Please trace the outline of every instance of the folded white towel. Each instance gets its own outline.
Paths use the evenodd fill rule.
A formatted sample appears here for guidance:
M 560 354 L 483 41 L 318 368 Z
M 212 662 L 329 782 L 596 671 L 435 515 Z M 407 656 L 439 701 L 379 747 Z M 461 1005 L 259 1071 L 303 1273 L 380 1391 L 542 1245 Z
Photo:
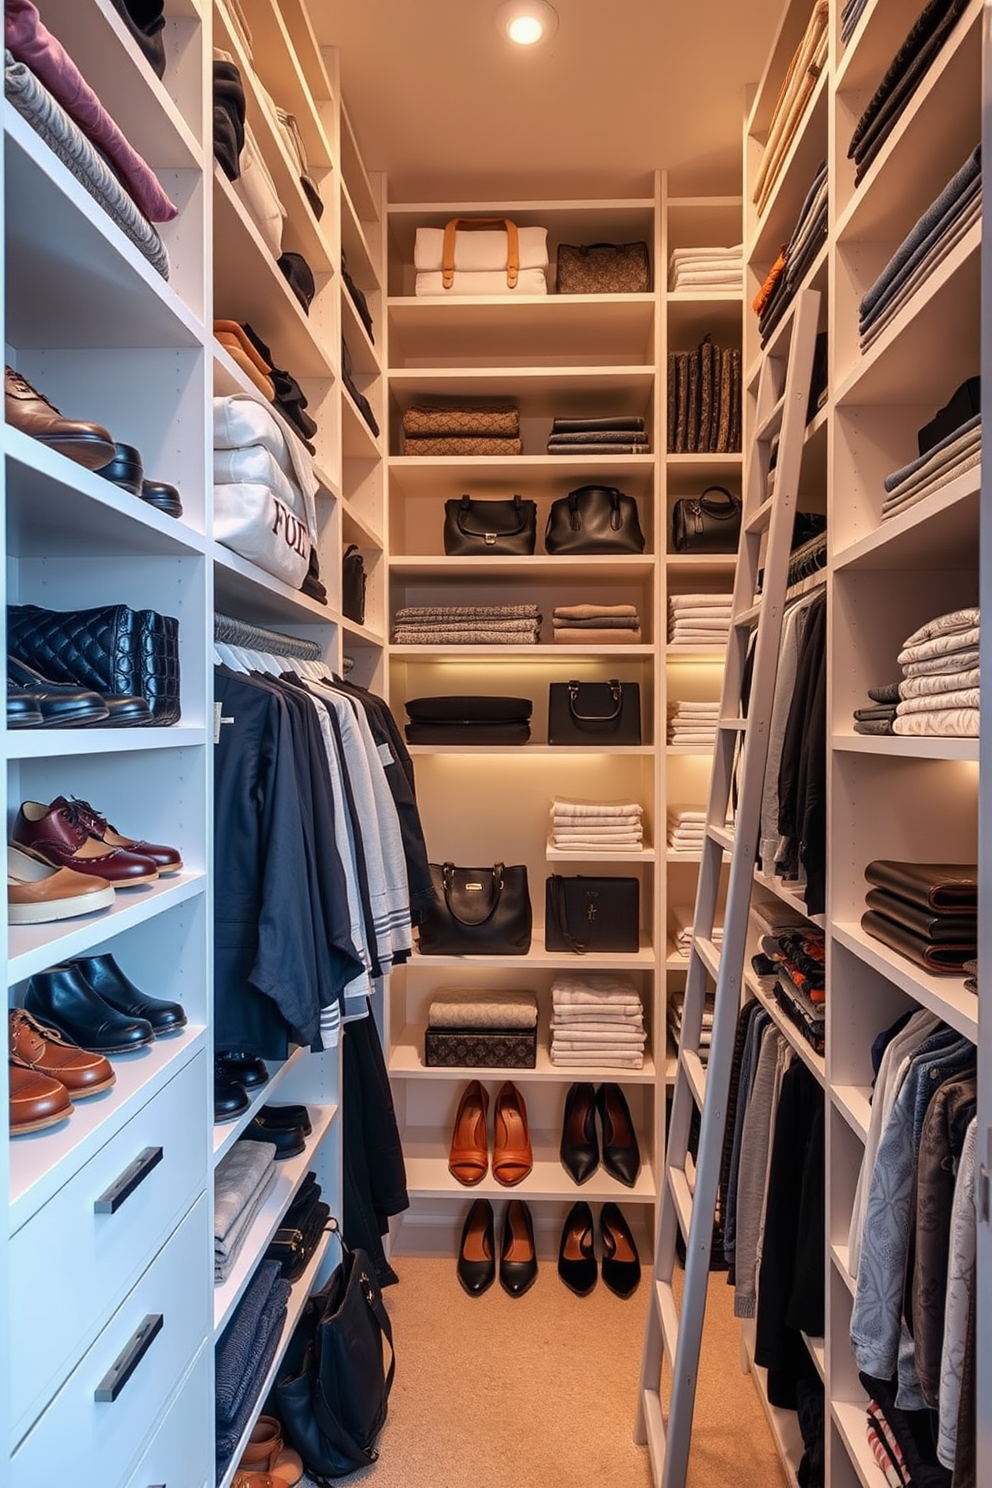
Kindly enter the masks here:
M 580 1005 L 555 1005 L 551 1022 L 552 1028 L 576 1024 L 580 1025 L 619 1024 L 623 1026 L 643 1027 L 643 1010 L 641 1006 L 606 1006 L 599 1004 L 582 1004 Z
M 904 716 L 910 714 L 962 708 L 978 709 L 980 705 L 980 688 L 974 687 L 915 697 L 903 698 L 897 705 L 897 716 Z
M 941 657 L 946 659 L 950 658 L 953 666 L 959 667 L 965 664 L 958 659 L 959 652 L 969 652 L 979 647 L 980 629 L 978 626 L 956 633 L 939 634 L 926 640 L 908 645 L 898 654 L 897 662 L 904 667 L 920 661 L 931 660 Z
M 703 593 L 673 594 L 669 596 L 669 606 L 675 609 L 698 607 L 729 607 L 732 598 L 725 593 Z
M 963 651 L 927 658 L 904 664 L 903 669 L 906 678 L 956 673 L 956 671 L 980 667 L 980 653 L 977 645 Z
M 969 607 L 939 615 L 926 623 L 905 639 L 904 647 L 908 648 L 932 639 L 937 636 L 956 635 L 970 631 L 980 626 L 980 611 L 978 607 Z
M 549 1056 L 554 1065 L 569 1068 L 598 1067 L 606 1069 L 624 1069 L 641 1070 L 644 1066 L 643 1055 L 639 1053 L 627 1055 L 611 1051 L 607 1051 L 585 1054 L 571 1050 L 556 1051 L 553 1047 Z
M 588 801 L 571 798 L 554 797 L 551 804 L 552 810 L 556 816 L 586 819 L 641 816 L 644 808 L 638 803 L 633 801 Z
M 455 272 L 450 288 L 444 288 L 442 271 L 417 273 L 415 283 L 415 295 L 423 297 L 446 296 L 546 295 L 548 292 L 546 274 L 543 268 L 522 269 L 519 272 L 516 284 L 512 288 L 508 285 L 505 269 L 471 273 Z
M 699 259 L 714 260 L 743 261 L 743 244 L 726 246 L 679 247 L 672 250 L 669 261 L 671 265 L 694 262 Z
M 455 271 L 479 272 L 503 269 L 505 274 L 508 246 L 507 231 L 503 228 L 483 229 L 456 230 L 454 262 Z M 420 227 L 415 233 L 414 266 L 417 271 L 441 271 L 443 266 L 444 228 Z M 539 226 L 518 227 L 519 269 L 542 269 L 548 265 L 547 229 Z
M 976 709 L 957 709 L 915 713 L 897 717 L 893 724 L 893 732 L 898 735 L 915 735 L 979 737 L 980 712 Z
M 645 1032 L 634 1029 L 627 1031 L 618 1027 L 592 1030 L 574 1027 L 568 1030 L 556 1030 L 553 1041 L 555 1048 L 578 1048 L 598 1046 L 622 1048 L 626 1046 L 643 1048 L 646 1041 Z
M 976 667 L 947 673 L 938 673 L 915 677 L 904 678 L 899 685 L 900 698 L 931 696 L 940 693 L 968 688 L 978 688 L 980 684 L 980 669 Z

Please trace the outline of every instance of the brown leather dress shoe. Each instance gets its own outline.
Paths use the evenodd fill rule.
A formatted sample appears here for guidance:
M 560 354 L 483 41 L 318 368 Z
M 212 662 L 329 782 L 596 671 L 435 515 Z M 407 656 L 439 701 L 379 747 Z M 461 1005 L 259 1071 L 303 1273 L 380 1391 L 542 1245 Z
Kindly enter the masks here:
M 104 1055 L 87 1051 L 68 1041 L 53 1028 L 45 1026 L 24 1009 L 12 1009 L 9 1014 L 9 1053 L 26 1066 L 51 1076 L 65 1087 L 71 1099 L 79 1099 L 102 1092 L 113 1086 L 116 1077 L 110 1063 Z
M 11 1136 L 35 1132 L 57 1124 L 72 1113 L 72 1102 L 65 1088 L 59 1081 L 44 1073 L 34 1070 L 12 1056 L 9 1060 L 9 1128 Z
M 524 1101 L 514 1084 L 508 1081 L 501 1086 L 496 1099 L 494 1114 L 493 1177 L 504 1186 L 516 1186 L 532 1172 L 533 1156 Z
M 22 376 L 8 365 L 5 369 L 5 416 L 7 423 L 24 433 L 55 449 L 90 470 L 96 470 L 114 458 L 116 444 L 108 431 L 97 424 L 67 419 Z
M 473 1080 L 466 1088 L 460 1100 L 453 1129 L 448 1164 L 449 1170 L 456 1179 L 465 1186 L 474 1186 L 484 1179 L 488 1170 L 488 1139 L 487 1132 L 488 1094 L 478 1080 Z
M 71 798 L 91 831 L 110 847 L 118 848 L 152 859 L 161 877 L 180 872 L 184 865 L 180 850 L 170 846 L 151 843 L 143 839 L 134 839 L 120 833 L 89 802 L 76 798 Z
M 107 880 L 92 874 L 83 874 L 68 868 L 57 868 L 27 855 L 14 845 L 9 845 L 7 882 L 8 920 L 11 925 L 49 923 L 106 909 L 114 903 L 115 889 Z
M 147 857 L 105 844 L 88 826 L 77 804 L 59 796 L 50 805 L 29 801 L 21 804 L 11 832 L 12 840 L 29 854 L 57 867 L 67 867 L 84 874 L 95 874 L 120 889 L 155 882 L 159 875 L 154 861 Z
M 261 1415 L 251 1433 L 249 1443 L 241 1457 L 239 1468 L 250 1475 L 269 1475 L 278 1488 L 292 1488 L 303 1477 L 303 1465 L 300 1455 L 284 1445 L 281 1422 L 271 1415 Z

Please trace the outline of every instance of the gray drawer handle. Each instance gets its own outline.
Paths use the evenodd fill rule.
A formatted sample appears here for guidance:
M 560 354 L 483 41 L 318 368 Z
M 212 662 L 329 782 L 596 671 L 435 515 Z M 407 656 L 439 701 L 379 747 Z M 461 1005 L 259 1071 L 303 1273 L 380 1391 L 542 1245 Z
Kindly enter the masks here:
M 119 1176 L 115 1181 L 94 1203 L 94 1213 L 114 1214 L 163 1159 L 164 1151 L 163 1147 L 147 1147 L 138 1156 Z
M 94 1400 L 99 1403 L 111 1403 L 116 1400 L 164 1324 L 164 1315 L 149 1315 L 145 1318 L 94 1392 Z

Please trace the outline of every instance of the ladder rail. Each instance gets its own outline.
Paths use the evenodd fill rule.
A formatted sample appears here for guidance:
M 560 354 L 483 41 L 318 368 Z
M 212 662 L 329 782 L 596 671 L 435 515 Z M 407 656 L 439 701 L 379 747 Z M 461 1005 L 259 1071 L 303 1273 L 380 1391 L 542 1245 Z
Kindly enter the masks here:
M 756 401 L 756 436 L 750 449 L 727 649 L 699 875 L 657 1229 L 651 1304 L 647 1324 L 634 1440 L 649 1443 L 653 1479 L 658 1488 L 684 1488 L 686 1478 L 737 1018 L 742 989 L 748 917 L 753 882 L 771 714 L 786 593 L 791 536 L 800 478 L 808 397 L 820 296 L 807 289 L 796 296 L 762 362 Z M 722 944 L 713 945 L 714 919 L 723 861 L 729 854 L 730 862 Z M 698 1055 L 708 984 L 714 984 L 712 1029 L 705 1075 Z M 676 1310 L 672 1288 L 678 1234 L 684 1235 L 686 1255 L 681 1308 Z M 742 689 L 755 616 L 753 672 L 746 719 L 740 718 Z M 667 1424 L 661 1404 L 661 1370 L 665 1356 L 671 1363 L 671 1392 Z M 691 1184 L 687 1172 L 692 1117 L 700 1110 L 700 1131 Z M 769 491 L 771 434 L 780 436 L 772 496 Z M 739 785 L 732 829 L 727 826 L 735 778 Z M 760 604 L 755 602 L 763 546 L 764 572 Z

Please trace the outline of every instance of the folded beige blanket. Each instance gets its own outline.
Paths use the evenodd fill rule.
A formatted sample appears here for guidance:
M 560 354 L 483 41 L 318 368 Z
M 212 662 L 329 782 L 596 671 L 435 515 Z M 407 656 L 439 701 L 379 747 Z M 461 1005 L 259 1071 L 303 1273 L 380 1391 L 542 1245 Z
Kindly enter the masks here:
M 458 436 L 447 437 L 404 437 L 402 451 L 404 456 L 434 458 L 438 457 L 519 456 L 524 452 L 521 438 Z
M 571 619 L 578 620 L 611 617 L 626 617 L 636 619 L 638 614 L 637 607 L 631 604 L 602 605 L 591 603 L 554 606 L 553 615 L 559 619 Z
M 553 630 L 554 642 L 561 644 L 587 646 L 592 645 L 641 644 L 642 634 L 640 628 L 629 630 L 588 628 L 576 629 L 561 628 Z
M 436 400 L 429 402 L 413 402 L 404 413 L 402 422 L 403 434 L 410 436 L 519 436 L 519 412 L 516 405 L 507 400 L 482 400 L 475 402 L 460 400 Z

